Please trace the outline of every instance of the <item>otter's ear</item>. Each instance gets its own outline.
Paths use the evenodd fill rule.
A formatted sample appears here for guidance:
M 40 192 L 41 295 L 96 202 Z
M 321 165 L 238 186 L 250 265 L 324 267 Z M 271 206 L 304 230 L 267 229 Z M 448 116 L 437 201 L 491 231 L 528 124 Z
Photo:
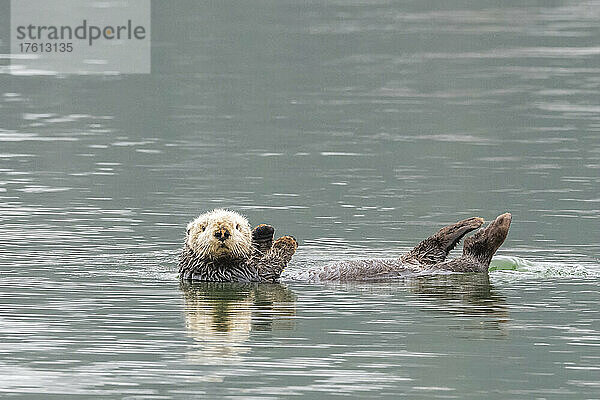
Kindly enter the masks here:
M 191 228 L 189 227 L 187 227 L 186 232 L 186 236 L 189 236 Z

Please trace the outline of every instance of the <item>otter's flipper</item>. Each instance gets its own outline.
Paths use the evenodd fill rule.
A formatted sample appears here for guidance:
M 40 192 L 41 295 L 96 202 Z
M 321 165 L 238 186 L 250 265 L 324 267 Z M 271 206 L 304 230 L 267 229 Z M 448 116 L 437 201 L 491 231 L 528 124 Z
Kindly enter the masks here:
M 401 258 L 402 262 L 412 264 L 430 265 L 443 262 L 449 253 L 461 239 L 466 234 L 478 228 L 483 224 L 484 220 L 478 217 L 474 217 L 460 221 L 454 224 L 445 227 L 441 229 L 435 234 L 424 240 L 420 243 L 408 253 Z
M 465 239 L 463 247 L 463 253 L 462 257 L 446 262 L 438 264 L 432 267 L 455 272 L 487 272 L 492 258 L 495 253 L 505 240 L 508 234 L 512 218 L 511 213 L 506 213 L 499 216 L 485 228 L 478 231 L 473 235 Z
M 512 218 L 511 213 L 504 213 L 499 216 L 484 229 L 479 230 L 473 235 L 465 239 L 463 247 L 463 257 L 471 257 L 476 259 L 482 263 L 487 268 L 491 261 L 492 257 L 505 240 L 508 234 Z
M 283 236 L 275 241 L 272 246 L 270 251 L 262 257 L 250 260 L 255 264 L 262 282 L 277 282 L 281 274 L 291 259 L 298 246 L 297 242 L 292 236 Z
M 264 254 L 268 252 L 271 248 L 273 244 L 274 230 L 272 226 L 264 224 L 260 224 L 252 230 L 252 241 L 254 248 Z

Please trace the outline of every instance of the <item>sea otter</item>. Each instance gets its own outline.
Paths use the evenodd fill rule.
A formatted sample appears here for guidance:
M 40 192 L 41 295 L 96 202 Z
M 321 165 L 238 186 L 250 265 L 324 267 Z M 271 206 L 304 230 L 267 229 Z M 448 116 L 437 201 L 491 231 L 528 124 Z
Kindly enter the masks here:
M 297 241 L 292 236 L 284 236 L 273 242 L 274 228 L 268 225 L 259 225 L 252 231 L 246 218 L 232 211 L 217 209 L 202 215 L 188 224 L 186 240 L 180 259 L 180 277 L 185 280 L 228 282 L 277 282 L 297 248 Z M 507 236 L 511 221 L 511 213 L 506 213 L 499 216 L 486 227 L 465 240 L 462 257 L 446 261 L 447 255 L 466 234 L 481 227 L 484 221 L 477 217 L 466 219 L 445 227 L 420 243 L 408 253 L 398 259 L 380 259 L 339 261 L 329 265 L 292 272 L 282 277 L 284 279 L 310 281 L 341 281 L 386 279 L 410 275 L 429 274 L 440 272 L 486 272 L 493 256 Z
M 273 242 L 274 228 L 268 225 L 260 225 L 252 230 L 246 218 L 232 210 L 216 209 L 199 216 L 188 224 L 185 244 L 180 257 L 179 266 L 180 279 L 187 280 L 222 282 L 277 282 L 281 274 L 297 248 L 297 241 L 292 236 L 284 236 Z
M 408 253 L 398 259 L 376 259 L 340 261 L 324 266 L 296 272 L 283 277 L 289 279 L 307 281 L 348 281 L 389 279 L 413 275 L 422 275 L 447 272 L 487 272 L 492 257 L 507 237 L 511 221 L 511 213 L 506 213 L 499 216 L 484 229 L 480 229 L 472 236 L 465 239 L 463 247 L 463 256 L 446 262 L 446 258 L 449 253 L 467 233 L 479 228 L 483 224 L 484 220 L 478 217 L 466 219 L 445 227 L 432 236 L 422 241 Z

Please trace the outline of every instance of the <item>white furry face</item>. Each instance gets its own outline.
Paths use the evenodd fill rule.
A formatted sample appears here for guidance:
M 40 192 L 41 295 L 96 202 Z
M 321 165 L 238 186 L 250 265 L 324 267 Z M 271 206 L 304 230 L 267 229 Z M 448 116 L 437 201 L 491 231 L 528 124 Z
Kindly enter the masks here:
M 222 209 L 216 209 L 212 211 L 204 213 L 188 224 L 187 231 L 186 243 L 199 257 L 214 259 L 227 258 L 242 259 L 250 256 L 252 249 L 252 235 L 250 226 L 246 218 L 236 212 Z

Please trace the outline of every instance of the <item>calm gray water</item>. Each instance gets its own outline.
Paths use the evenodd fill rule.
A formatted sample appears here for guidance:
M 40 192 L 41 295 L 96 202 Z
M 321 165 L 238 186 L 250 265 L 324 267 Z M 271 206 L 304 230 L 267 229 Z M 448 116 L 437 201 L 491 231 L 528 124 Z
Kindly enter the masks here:
M 600 224 L 600 1 L 316 1 L 194 2 L 156 2 L 153 6 L 152 75 L 106 76 L 12 76 L 0 65 L 0 398 L 273 398 L 297 395 L 318 399 L 343 396 L 405 398 L 600 399 Z M 346 258 L 396 256 L 447 223 L 475 215 L 490 219 L 507 210 L 513 213 L 512 229 L 489 274 L 433 277 L 383 283 L 250 285 L 204 284 L 179 286 L 176 261 L 186 222 L 203 211 L 222 206 L 242 211 L 254 224 L 266 222 L 301 240 L 290 270 Z M 8 42 L 0 42 L 1 62 L 7 63 Z M 6 31 L 7 4 L 2 2 L 0 15 Z

